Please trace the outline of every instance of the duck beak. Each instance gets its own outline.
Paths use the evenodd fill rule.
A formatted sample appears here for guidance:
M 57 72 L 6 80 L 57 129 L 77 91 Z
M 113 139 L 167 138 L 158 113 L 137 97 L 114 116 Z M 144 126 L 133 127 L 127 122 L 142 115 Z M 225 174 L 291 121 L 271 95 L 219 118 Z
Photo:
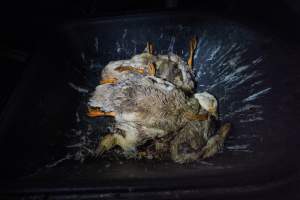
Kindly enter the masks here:
M 215 117 L 215 119 L 218 119 L 218 113 L 216 109 L 210 108 L 209 107 L 208 112 L 209 112 L 211 116 Z
M 212 116 L 214 116 L 218 121 L 218 113 L 219 112 L 215 111 L 213 113 L 212 111 Z
M 186 119 L 193 121 L 204 121 L 208 120 L 209 115 L 207 114 L 194 114 L 189 112 L 185 112 L 184 115 L 185 118 L 186 116 Z

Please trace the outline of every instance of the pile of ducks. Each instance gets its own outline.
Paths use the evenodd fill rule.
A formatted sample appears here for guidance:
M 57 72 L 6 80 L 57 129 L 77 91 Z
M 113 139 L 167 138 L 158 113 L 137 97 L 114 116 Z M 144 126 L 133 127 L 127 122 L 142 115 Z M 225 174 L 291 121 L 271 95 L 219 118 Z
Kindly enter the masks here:
M 118 145 L 122 150 L 122 154 L 128 158 L 150 158 L 148 159 L 168 157 L 178 163 L 185 163 L 201 159 L 209 158 L 217 153 L 222 147 L 225 139 L 230 129 L 231 125 L 227 123 L 220 126 L 218 119 L 218 106 L 217 99 L 211 94 L 207 92 L 194 93 L 195 83 L 193 73 L 193 61 L 194 53 L 197 47 L 197 40 L 194 36 L 189 43 L 189 57 L 187 62 L 177 55 L 170 53 L 167 55 L 154 55 L 153 45 L 148 43 L 144 52 L 134 56 L 128 60 L 111 61 L 104 68 L 101 73 L 100 85 L 98 85 L 90 98 L 88 104 L 88 117 L 114 117 L 114 125 L 111 133 L 108 133 L 100 139 L 99 144 L 95 152 L 98 157 Z

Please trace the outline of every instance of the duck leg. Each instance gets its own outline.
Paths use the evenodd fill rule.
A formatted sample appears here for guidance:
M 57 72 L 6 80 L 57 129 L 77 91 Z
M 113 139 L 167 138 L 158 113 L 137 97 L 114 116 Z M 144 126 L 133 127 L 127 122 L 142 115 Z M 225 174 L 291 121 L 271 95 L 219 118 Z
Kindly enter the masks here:
M 154 63 L 150 63 L 148 66 L 148 70 L 147 71 L 149 76 L 155 76 L 156 72 L 156 69 Z M 146 50 L 149 54 L 153 55 L 154 51 L 153 44 L 149 42 L 147 42 Z
M 190 68 L 191 69 L 192 69 L 193 63 L 193 59 L 195 50 L 197 46 L 197 40 L 195 36 L 193 37 L 192 37 L 189 43 L 189 53 L 188 64 Z
M 200 153 L 200 157 L 203 159 L 211 157 L 217 153 L 219 151 L 220 151 L 223 146 L 224 142 L 225 139 L 228 134 L 229 130 L 230 132 L 231 125 L 230 123 L 226 123 L 218 130 L 217 134 L 213 136 L 208 140 L 206 145 L 201 149 Z
M 147 42 L 147 46 L 146 47 L 147 51 L 149 54 L 153 54 L 153 50 L 154 52 L 153 48 L 153 44 L 149 42 Z
M 115 117 L 116 115 L 116 113 L 114 112 L 105 112 L 100 110 L 100 108 L 88 108 L 87 116 L 88 115 L 90 117 L 95 117 L 106 116 Z

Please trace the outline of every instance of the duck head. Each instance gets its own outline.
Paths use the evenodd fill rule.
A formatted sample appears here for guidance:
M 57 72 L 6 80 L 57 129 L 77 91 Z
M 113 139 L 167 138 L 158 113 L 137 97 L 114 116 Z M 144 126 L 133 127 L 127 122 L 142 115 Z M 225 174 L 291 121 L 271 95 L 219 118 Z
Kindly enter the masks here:
M 207 92 L 203 92 L 201 93 L 195 93 L 194 96 L 198 101 L 201 107 L 207 111 L 213 116 L 217 119 L 218 117 L 218 113 L 217 109 L 218 105 L 217 99 L 212 95 Z

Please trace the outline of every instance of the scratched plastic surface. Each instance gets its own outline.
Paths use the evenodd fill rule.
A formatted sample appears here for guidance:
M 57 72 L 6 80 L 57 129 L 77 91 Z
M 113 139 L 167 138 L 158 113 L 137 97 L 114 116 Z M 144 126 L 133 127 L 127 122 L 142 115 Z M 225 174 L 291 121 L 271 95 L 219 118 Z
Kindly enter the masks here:
M 295 70 L 298 60 L 295 52 L 279 42 L 269 34 L 262 34 L 240 24 L 217 19 L 188 16 L 165 16 L 149 18 L 146 17 L 74 23 L 62 26 L 41 47 L 41 51 L 32 62 L 33 70 L 31 92 L 22 95 L 25 100 L 18 104 L 31 116 L 25 119 L 19 116 L 5 128 L 13 133 L 7 137 L 7 146 L 18 137 L 22 139 L 13 145 L 17 148 L 3 158 L 9 160 L 7 168 L 18 170 L 17 174 L 12 173 L 14 178 L 23 177 L 22 181 L 51 180 L 56 183 L 59 178 L 75 182 L 79 179 L 87 181 L 124 180 L 134 178 L 149 178 L 200 177 L 208 174 L 222 176 L 223 171 L 229 173 L 246 169 L 262 178 L 266 175 L 261 169 L 272 171 L 271 167 L 279 158 L 282 165 L 288 162 L 295 144 L 291 138 L 295 137 L 295 99 L 296 93 L 294 89 L 296 81 Z M 187 59 L 188 41 L 193 34 L 198 37 L 199 41 L 195 55 L 194 70 L 197 83 L 197 91 L 207 91 L 215 95 L 219 101 L 220 121 L 230 122 L 234 125 L 222 152 L 211 159 L 186 165 L 180 165 L 168 162 L 151 160 L 143 161 L 110 160 L 106 157 L 98 159 L 88 159 L 98 142 L 99 137 L 103 134 L 109 132 L 110 119 L 89 119 L 86 115 L 86 102 L 99 81 L 101 70 L 110 60 L 128 59 L 144 50 L 146 42 L 151 41 L 154 45 L 156 54 L 165 54 L 173 52 Z M 17 161 L 11 158 L 20 157 Z M 23 130 L 27 135 L 20 134 Z M 24 146 L 31 146 L 30 150 Z

